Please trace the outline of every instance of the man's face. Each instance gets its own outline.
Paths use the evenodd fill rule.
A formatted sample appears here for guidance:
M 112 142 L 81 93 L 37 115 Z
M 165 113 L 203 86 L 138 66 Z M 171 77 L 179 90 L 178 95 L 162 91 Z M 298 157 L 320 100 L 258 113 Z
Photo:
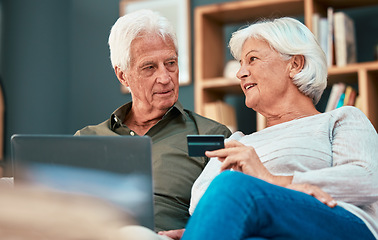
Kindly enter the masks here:
M 157 110 L 168 110 L 178 99 L 179 85 L 178 78 L 179 74 L 178 59 L 174 44 L 172 40 L 167 38 L 165 41 L 158 35 L 146 34 L 141 37 L 136 38 L 131 44 L 131 59 L 129 69 L 124 72 L 125 82 L 130 88 L 132 95 L 133 103 L 133 107 L 143 108 L 148 111 Z

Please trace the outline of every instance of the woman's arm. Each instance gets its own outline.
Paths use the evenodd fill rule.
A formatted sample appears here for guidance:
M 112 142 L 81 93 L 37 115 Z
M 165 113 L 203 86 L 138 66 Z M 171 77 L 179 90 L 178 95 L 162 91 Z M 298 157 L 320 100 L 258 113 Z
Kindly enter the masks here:
M 326 168 L 302 172 L 295 172 L 293 176 L 293 183 L 300 184 L 305 183 L 318 186 L 324 191 L 329 193 L 337 200 L 353 204 L 358 206 L 372 203 L 378 201 L 378 136 L 373 126 L 364 114 L 358 109 L 351 107 L 343 107 L 344 109 L 334 113 L 334 119 L 329 121 L 331 122 L 329 138 L 332 145 L 332 165 Z
M 216 151 L 206 152 L 207 157 L 217 157 L 222 163 L 221 167 L 221 171 L 232 169 L 236 171 L 239 171 L 252 176 L 266 181 L 273 184 L 289 188 L 290 189 L 303 192 L 312 196 L 330 207 L 336 207 L 336 201 L 327 193 L 318 187 L 313 185 L 307 184 L 292 184 L 293 176 L 277 176 L 270 173 L 261 162 L 255 151 L 253 147 L 249 147 L 235 140 L 225 143 L 225 148 Z
M 222 163 L 220 170 L 222 171 L 230 169 L 241 172 L 266 181 L 276 185 L 282 186 L 286 186 L 290 184 L 292 180 L 292 176 L 276 176 L 270 173 L 268 169 L 263 165 L 255 151 L 254 147 L 247 146 L 237 141 L 233 140 L 225 143 L 225 148 L 223 149 L 212 151 L 207 151 L 206 155 L 211 158 L 216 156 Z

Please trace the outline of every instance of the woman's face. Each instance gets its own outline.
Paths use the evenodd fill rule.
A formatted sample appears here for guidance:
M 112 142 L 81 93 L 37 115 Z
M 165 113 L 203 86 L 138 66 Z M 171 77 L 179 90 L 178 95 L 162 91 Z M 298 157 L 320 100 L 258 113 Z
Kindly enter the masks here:
M 241 80 L 240 84 L 246 98 L 245 101 L 246 106 L 260 112 L 267 111 L 270 107 L 280 106 L 280 102 L 284 100 L 287 95 L 290 94 L 289 90 L 293 85 L 292 81 L 289 74 L 290 64 L 290 60 L 284 60 L 278 52 L 272 49 L 266 41 L 251 38 L 247 39 L 243 45 L 240 62 L 241 66 L 236 76 Z

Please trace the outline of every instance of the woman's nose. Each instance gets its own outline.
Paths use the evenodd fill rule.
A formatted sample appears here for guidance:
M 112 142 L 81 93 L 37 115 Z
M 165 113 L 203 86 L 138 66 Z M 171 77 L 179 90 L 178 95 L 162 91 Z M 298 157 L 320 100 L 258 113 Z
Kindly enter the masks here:
M 236 75 L 238 79 L 242 80 L 244 78 L 249 76 L 250 74 L 250 72 L 244 67 L 242 65 Z

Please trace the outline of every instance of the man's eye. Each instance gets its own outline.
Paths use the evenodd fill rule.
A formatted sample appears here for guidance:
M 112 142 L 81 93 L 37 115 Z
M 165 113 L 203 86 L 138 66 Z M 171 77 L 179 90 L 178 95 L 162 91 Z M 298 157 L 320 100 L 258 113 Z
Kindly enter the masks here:
M 170 71 L 175 71 L 175 70 L 177 67 L 177 62 L 175 61 L 170 61 L 165 64 L 167 69 Z
M 155 67 L 151 66 L 147 66 L 142 69 L 146 70 L 151 70 Z

